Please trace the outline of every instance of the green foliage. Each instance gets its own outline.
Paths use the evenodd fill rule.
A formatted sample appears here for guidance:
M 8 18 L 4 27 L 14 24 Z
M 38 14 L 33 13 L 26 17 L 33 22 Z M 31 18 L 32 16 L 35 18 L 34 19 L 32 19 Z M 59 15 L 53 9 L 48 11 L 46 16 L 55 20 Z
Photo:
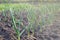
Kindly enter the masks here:
M 40 7 L 35 7 L 34 5 L 26 4 L 0 4 L 0 11 L 10 10 L 10 14 L 12 19 L 13 28 L 15 31 L 17 35 L 18 39 L 19 40 L 20 40 L 20 37 L 26 29 L 28 31 L 28 35 L 31 29 L 32 29 L 34 35 L 34 31 L 36 27 L 38 27 L 39 24 L 41 29 L 43 28 L 41 27 L 47 24 L 50 24 L 52 22 L 54 15 L 53 13 L 57 10 L 58 10 L 60 6 L 57 5 L 57 7 L 55 3 L 54 5 L 48 4 L 50 5 L 46 4 L 42 4 L 38 6 Z M 16 24 L 17 22 L 19 27 L 22 27 L 20 26 L 23 20 L 24 15 L 21 14 L 26 14 L 26 18 L 28 19 L 28 25 L 26 26 L 23 24 L 22 26 L 24 27 L 22 31 L 20 32 L 21 31 L 17 28 L 17 24 Z M 6 16 L 4 13 L 3 11 L 3 15 Z M 14 16 L 15 15 L 17 16 Z M 18 20 L 18 18 L 19 18 L 19 19 Z
M 16 22 L 14 15 L 14 13 L 10 7 L 10 10 L 12 19 L 13 27 L 18 37 L 18 40 L 20 40 L 20 31 L 17 29 Z

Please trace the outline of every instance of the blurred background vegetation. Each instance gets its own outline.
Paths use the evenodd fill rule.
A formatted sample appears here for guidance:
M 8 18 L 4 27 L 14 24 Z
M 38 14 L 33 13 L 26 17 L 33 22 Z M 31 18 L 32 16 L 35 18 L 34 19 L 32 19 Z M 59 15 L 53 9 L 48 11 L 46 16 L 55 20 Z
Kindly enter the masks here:
M 26 2 L 34 2 L 32 3 L 37 2 L 59 2 L 59 0 L 0 0 L 0 3 L 15 3 Z

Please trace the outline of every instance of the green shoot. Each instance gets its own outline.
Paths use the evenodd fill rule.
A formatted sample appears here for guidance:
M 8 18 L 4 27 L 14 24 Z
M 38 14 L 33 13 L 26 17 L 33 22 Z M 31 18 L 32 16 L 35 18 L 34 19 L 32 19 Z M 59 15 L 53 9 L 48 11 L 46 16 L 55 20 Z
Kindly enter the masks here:
M 18 37 L 18 40 L 20 40 L 20 33 L 18 29 L 16 27 L 15 17 L 13 16 L 13 12 L 11 8 L 10 9 L 11 14 L 13 25 L 13 27 Z

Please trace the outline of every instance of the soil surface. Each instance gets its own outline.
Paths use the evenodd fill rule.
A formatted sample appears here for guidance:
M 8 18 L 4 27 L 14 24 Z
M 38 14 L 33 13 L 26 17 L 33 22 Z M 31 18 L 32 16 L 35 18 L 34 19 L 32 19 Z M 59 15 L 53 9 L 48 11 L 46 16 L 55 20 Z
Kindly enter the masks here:
M 26 31 L 25 31 L 21 37 L 21 40 L 60 40 L 60 17 L 59 19 L 60 15 L 60 12 L 55 15 L 56 17 L 54 18 L 56 18 L 52 24 L 53 25 L 48 26 L 48 24 L 45 29 L 41 32 L 40 32 L 37 30 L 36 30 L 34 35 L 31 34 L 28 38 Z M 5 18 L 1 13 L 0 16 L 0 40 L 17 40 L 16 34 L 14 30 L 12 28 L 12 23 L 10 18 L 8 17 L 7 16 L 5 20 Z M 31 31 L 30 33 L 32 33 Z M 6 19 L 7 19 L 7 20 L 6 21 Z M 37 27 L 37 29 L 38 29 L 38 28 Z

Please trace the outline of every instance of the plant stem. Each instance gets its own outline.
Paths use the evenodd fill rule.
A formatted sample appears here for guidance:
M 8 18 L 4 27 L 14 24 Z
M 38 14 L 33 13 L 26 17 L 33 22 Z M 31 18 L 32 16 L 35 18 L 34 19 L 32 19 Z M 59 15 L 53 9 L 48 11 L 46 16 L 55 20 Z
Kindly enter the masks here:
M 20 40 L 20 36 L 18 34 L 18 40 Z
M 20 33 L 18 29 L 16 27 L 15 17 L 13 15 L 12 9 L 10 9 L 12 19 L 13 23 L 13 27 L 18 37 L 18 40 L 20 40 Z

